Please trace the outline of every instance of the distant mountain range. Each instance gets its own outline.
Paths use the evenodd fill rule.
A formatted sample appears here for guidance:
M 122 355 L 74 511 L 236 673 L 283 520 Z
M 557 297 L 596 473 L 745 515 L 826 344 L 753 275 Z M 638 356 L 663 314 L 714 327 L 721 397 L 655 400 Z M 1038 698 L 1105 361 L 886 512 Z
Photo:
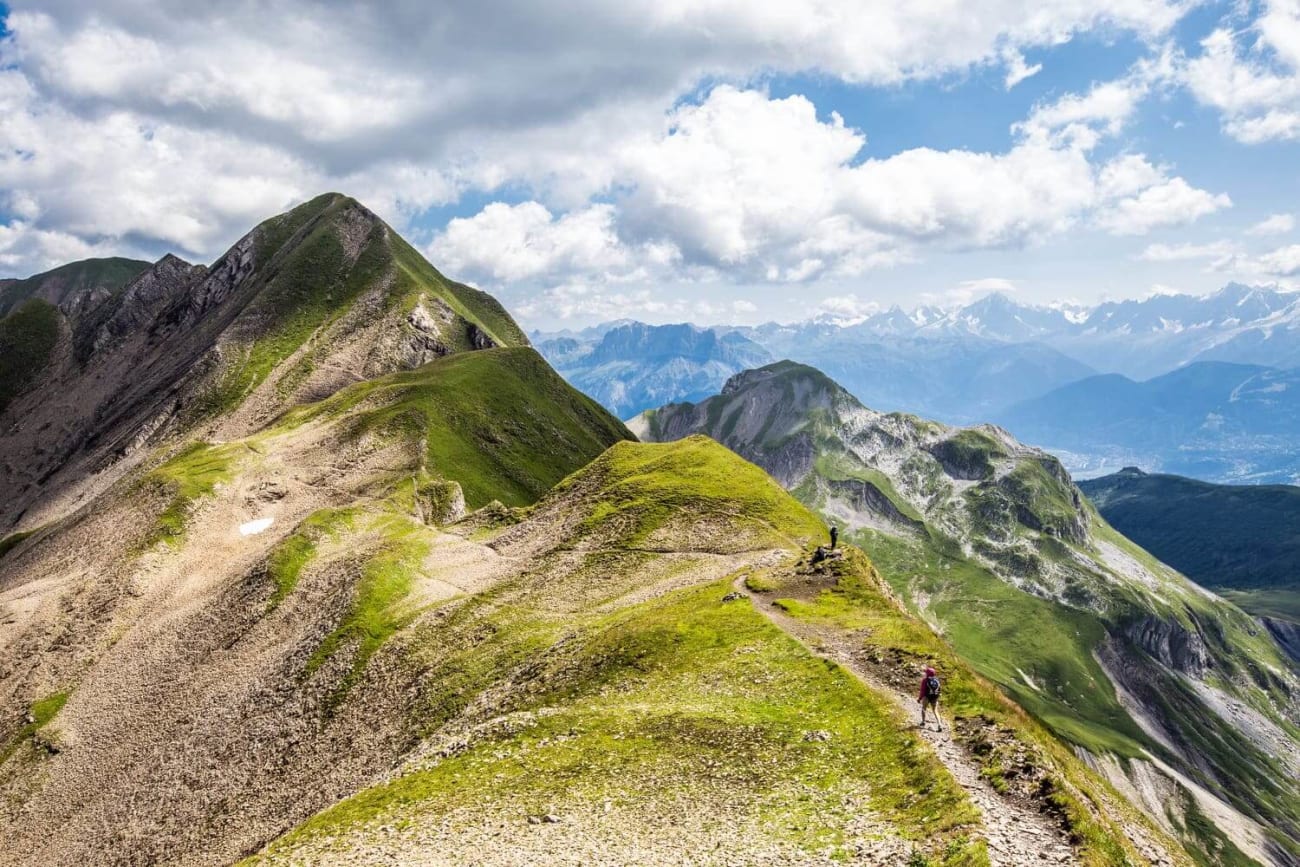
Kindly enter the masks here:
M 859 318 L 823 317 L 798 323 L 751 326 L 651 326 L 624 320 L 578 331 L 533 334 L 541 352 L 567 379 L 623 418 L 659 403 L 699 400 L 739 370 L 782 357 L 824 370 L 872 409 L 914 413 L 954 424 L 998 421 L 1022 439 L 1057 451 L 1073 474 L 1093 475 L 1136 464 L 1217 481 L 1288 482 L 1300 475 L 1300 434 L 1290 402 L 1300 356 L 1300 294 L 1232 283 L 1210 296 L 1164 295 L 1087 307 L 1026 305 L 998 292 L 950 310 L 924 305 L 907 312 L 897 307 Z
M 601 402 L 610 411 L 623 418 L 672 400 L 699 399 L 716 392 L 729 377 L 744 369 L 768 363 L 773 359 L 764 348 L 738 333 L 680 325 L 652 326 L 634 322 L 581 332 L 536 336 L 538 350 L 569 382 Z
M 928 339 L 978 337 L 1004 343 L 1041 342 L 1102 372 L 1114 372 L 1142 380 L 1197 361 L 1225 361 L 1285 368 L 1300 365 L 1300 294 L 1284 292 L 1274 287 L 1231 283 L 1210 296 L 1156 295 L 1144 299 L 1102 303 L 1094 307 L 1068 306 L 1046 307 L 1018 303 L 1004 293 L 993 293 L 967 305 L 943 313 L 925 305 L 906 315 L 899 308 L 839 326 L 877 336 L 907 336 Z
M 1093 376 L 1057 389 L 993 415 L 991 419 L 1015 432 L 1017 436 L 1061 454 L 1073 471 L 1085 476 L 1131 464 L 1217 481 L 1292 483 L 1300 478 L 1300 370 L 1281 371 L 1259 366 L 1217 362 L 1199 362 L 1141 383 L 1116 374 Z
M 1105 518 L 1125 535 L 1204 586 L 1220 592 L 1254 614 L 1297 624 L 1292 633 L 1300 640 L 1300 487 L 1285 485 L 1216 485 L 1174 475 L 1147 473 L 1130 466 L 1117 473 L 1078 483 Z

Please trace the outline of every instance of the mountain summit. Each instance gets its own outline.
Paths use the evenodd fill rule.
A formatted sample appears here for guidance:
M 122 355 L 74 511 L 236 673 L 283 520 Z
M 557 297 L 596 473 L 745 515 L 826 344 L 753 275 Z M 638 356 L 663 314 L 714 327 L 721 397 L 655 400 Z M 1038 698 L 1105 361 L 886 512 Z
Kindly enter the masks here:
M 499 304 L 488 295 L 444 278 L 376 215 L 346 195 L 326 194 L 258 225 L 209 267 L 193 266 L 170 255 L 80 307 L 75 315 L 37 299 L 0 327 L 0 342 L 28 347 L 23 376 L 0 413 L 0 485 L 13 494 L 0 505 L 0 526 L 41 523 L 55 518 L 84 495 L 88 479 L 101 488 L 146 453 L 148 445 L 195 430 L 220 439 L 243 436 L 297 403 L 320 399 L 357 380 L 418 366 L 451 353 L 495 346 L 526 346 L 528 339 Z M 26 512 L 38 499 L 46 504 L 38 515 Z

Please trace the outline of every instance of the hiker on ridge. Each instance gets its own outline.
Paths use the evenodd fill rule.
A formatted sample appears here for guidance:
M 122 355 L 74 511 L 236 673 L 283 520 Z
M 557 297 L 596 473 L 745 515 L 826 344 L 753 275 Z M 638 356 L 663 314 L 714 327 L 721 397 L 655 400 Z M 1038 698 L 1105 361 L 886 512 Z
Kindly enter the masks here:
M 829 532 L 830 540 L 830 547 L 833 551 L 836 549 L 838 537 L 838 526 L 832 525 Z
M 920 725 L 924 728 L 926 721 L 926 711 L 927 707 L 932 711 L 938 729 L 942 732 L 942 725 L 937 708 L 941 688 L 941 684 L 936 675 L 935 668 L 927 667 L 921 682 L 918 697 L 918 702 L 921 707 L 921 720 Z

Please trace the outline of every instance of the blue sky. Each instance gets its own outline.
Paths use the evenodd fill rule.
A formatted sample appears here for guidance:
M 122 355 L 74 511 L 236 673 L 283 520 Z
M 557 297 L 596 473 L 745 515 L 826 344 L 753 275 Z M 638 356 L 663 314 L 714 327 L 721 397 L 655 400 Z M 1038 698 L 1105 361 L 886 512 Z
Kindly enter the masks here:
M 1300 248 L 1295 235 L 1300 129 L 1300 13 L 1287 1 L 1254 4 L 1100 0 L 1082 11 L 1073 2 L 984 0 L 957 17 L 942 3 L 706 1 L 675 9 L 646 1 L 478 4 L 395 1 L 378 10 L 339 3 L 328 16 L 294 2 L 239 2 L 199 11 L 105 0 L 89 15 L 82 3 L 48 0 L 0 10 L 0 275 L 20 275 L 89 255 L 180 255 L 209 262 L 258 221 L 328 188 L 349 192 L 380 213 L 450 275 L 494 291 L 531 327 L 575 326 L 618 316 L 697 322 L 789 320 L 828 311 L 849 318 L 889 304 L 956 303 L 996 288 L 1033 303 L 1084 302 L 1170 291 L 1208 292 L 1233 279 L 1299 288 Z

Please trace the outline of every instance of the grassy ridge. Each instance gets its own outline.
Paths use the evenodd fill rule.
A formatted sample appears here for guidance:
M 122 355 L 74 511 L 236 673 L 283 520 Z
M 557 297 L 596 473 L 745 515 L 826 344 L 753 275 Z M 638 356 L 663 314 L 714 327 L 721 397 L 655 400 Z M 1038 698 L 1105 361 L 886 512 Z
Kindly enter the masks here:
M 1267 605 L 1257 613 L 1281 615 L 1295 621 L 1300 605 L 1300 511 L 1300 488 L 1289 486 L 1217 485 L 1171 475 L 1125 472 L 1081 482 L 1080 486 L 1111 525 L 1156 556 L 1200 584 L 1218 591 L 1239 591 L 1234 600 L 1252 612 L 1255 598 Z
M 52 293 L 55 297 L 41 299 L 56 304 L 84 290 L 101 289 L 111 292 L 121 288 L 149 267 L 149 262 L 118 257 L 89 259 L 70 263 L 28 278 L 15 281 L 0 290 L 0 317 L 7 315 L 44 290 L 60 290 Z
M 566 475 L 597 456 L 614 442 L 631 437 L 624 426 L 596 404 L 567 384 L 530 348 L 514 348 L 462 353 L 435 361 L 413 372 L 396 374 L 352 386 L 321 403 L 288 414 L 284 424 L 294 426 L 316 420 L 345 420 L 353 437 L 374 433 L 423 443 L 422 470 L 460 482 L 468 506 L 475 509 L 495 499 L 512 506 L 529 505 Z
M 215 415 L 230 409 L 321 330 L 345 315 L 364 292 L 383 286 L 383 310 L 401 309 L 404 313 L 430 298 L 440 302 L 464 320 L 464 331 L 453 329 L 439 336 L 449 353 L 478 348 L 482 341 L 498 346 L 527 346 L 527 338 L 497 301 L 485 293 L 447 280 L 401 237 L 349 197 L 326 193 L 260 225 L 256 231 L 256 256 L 263 285 L 245 315 L 258 324 L 258 332 L 246 343 L 245 354 L 226 367 L 207 400 L 207 411 Z M 279 384 L 289 391 L 311 372 L 316 355 L 328 350 L 324 344 L 305 354 Z M 342 238 L 345 232 L 355 231 L 359 219 L 369 228 L 354 262 L 347 256 Z M 477 328 L 480 338 L 474 339 L 469 330 Z
M 549 712 L 488 735 L 448 758 L 367 790 L 322 813 L 276 843 L 265 860 L 292 859 L 297 844 L 343 836 L 385 823 L 401 828 L 439 823 L 449 812 L 476 807 L 505 815 L 538 814 L 607 800 L 619 809 L 718 791 L 779 840 L 808 853 L 842 850 L 855 798 L 935 854 L 934 864 L 969 865 L 987 864 L 982 847 L 965 841 L 976 816 L 960 788 L 910 734 L 899 730 L 887 705 L 839 668 L 814 658 L 744 603 L 723 603 L 729 580 L 671 594 L 606 616 L 587 614 L 563 627 L 493 593 L 466 603 L 426 651 L 454 706 L 428 705 L 434 726 L 463 704 L 455 697 L 479 692 L 523 658 L 538 658 L 534 680 L 542 684 L 510 708 L 516 714 L 546 707 Z M 464 634 L 488 635 L 471 647 L 457 646 Z M 830 733 L 827 741 L 806 739 L 811 729 Z
M 718 543 L 710 534 L 711 525 L 726 521 L 721 532 L 741 540 L 750 548 L 796 546 L 824 536 L 823 523 L 785 491 L 765 473 L 707 437 L 696 436 L 666 444 L 619 443 L 581 472 L 557 488 L 558 496 L 579 483 L 599 485 L 599 495 L 584 523 L 588 531 L 615 528 L 621 545 L 634 547 L 651 543 L 663 533 L 698 533 L 712 544 Z M 677 539 L 675 543 L 690 546 L 690 539 Z

